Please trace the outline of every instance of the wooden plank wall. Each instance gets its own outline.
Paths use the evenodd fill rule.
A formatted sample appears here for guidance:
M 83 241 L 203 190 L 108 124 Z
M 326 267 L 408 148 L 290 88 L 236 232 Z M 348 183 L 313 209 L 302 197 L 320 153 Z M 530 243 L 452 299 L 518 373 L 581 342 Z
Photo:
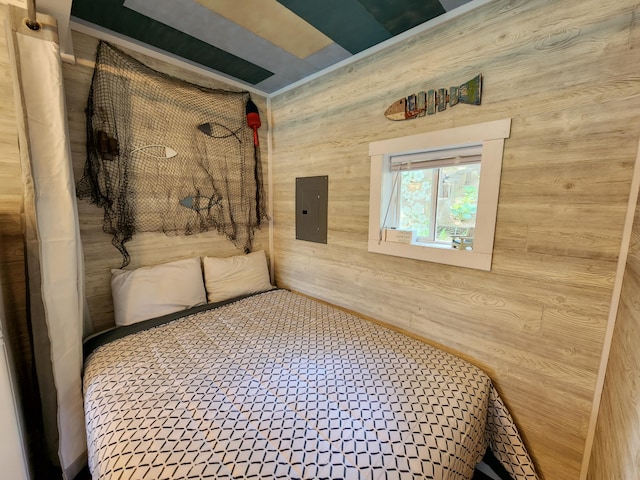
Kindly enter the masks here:
M 24 349 L 13 353 L 25 362 L 16 363 L 18 378 L 29 378 L 32 366 L 28 345 L 28 331 L 26 325 L 26 294 L 24 256 L 24 245 L 21 214 L 23 201 L 22 194 L 22 183 L 13 89 L 13 77 L 5 31 L 5 20 L 9 18 L 8 11 L 5 5 L 0 4 L 0 89 L 3 93 L 0 99 L 0 287 L 6 316 L 3 320 L 2 331 L 14 348 Z
M 120 267 L 122 260 L 120 253 L 111 244 L 111 236 L 102 232 L 103 211 L 83 200 L 78 200 L 80 228 L 85 260 L 86 296 L 94 329 L 100 330 L 113 325 L 113 308 L 110 286 L 110 269 Z M 73 31 L 73 43 L 77 61 L 75 65 L 63 64 L 74 172 L 76 181 L 81 178 L 86 155 L 85 111 L 93 70 L 98 39 Z M 167 262 L 172 260 L 196 256 L 214 256 L 225 257 L 242 253 L 230 242 L 214 231 L 190 236 L 168 236 L 158 233 L 145 233 L 135 236 L 126 246 L 132 258 L 128 269 Z M 133 52 L 126 51 L 150 67 L 176 77 L 208 87 L 230 90 L 234 88 L 205 76 L 190 72 L 165 62 Z M 253 94 L 252 98 L 260 110 L 263 127 L 259 130 L 265 189 L 267 191 L 266 110 L 266 99 Z M 256 231 L 254 250 L 268 250 L 268 226 Z
M 498 0 L 377 54 L 272 98 L 274 246 L 276 280 L 279 286 L 288 287 L 409 330 L 466 357 L 490 373 L 518 423 L 542 478 L 572 480 L 580 477 L 632 173 L 640 131 L 640 91 L 637 78 L 640 59 L 637 0 L 586 0 L 579 2 L 539 0 Z M 505 143 L 492 272 L 485 272 L 368 253 L 369 165 L 368 142 L 487 121 L 512 117 L 511 136 Z M 417 91 L 460 84 L 481 72 L 485 79 L 482 106 L 460 105 L 427 117 L 405 122 L 390 122 L 383 117 L 384 108 L 397 99 Z M 295 177 L 329 175 L 329 229 L 327 245 L 295 240 Z
M 608 363 L 603 394 L 596 429 L 596 433 L 588 476 L 588 480 L 613 479 L 633 479 L 640 478 L 640 314 L 640 206 L 637 206 L 618 311 Z
M 22 184 L 15 111 L 13 89 L 12 68 L 10 63 L 9 52 L 6 40 L 4 21 L 8 18 L 8 10 L 6 5 L 0 3 L 0 34 L 0 85 L 2 93 L 0 99 L 0 212 L 4 215 L 13 215 L 20 214 L 22 207 Z
M 43 436 L 38 387 L 35 373 L 29 328 L 27 322 L 27 294 L 26 289 L 24 240 L 22 219 L 23 199 L 23 191 L 13 86 L 13 68 L 10 63 L 9 49 L 6 40 L 5 21 L 9 20 L 9 13 L 5 4 L 0 4 L 0 90 L 1 94 L 0 99 L 0 293 L 2 297 L 2 336 L 8 351 L 17 387 L 17 395 L 21 410 L 27 414 L 23 416 L 24 438 L 31 472 L 36 475 L 45 473 L 49 467 L 43 448 L 42 440 Z

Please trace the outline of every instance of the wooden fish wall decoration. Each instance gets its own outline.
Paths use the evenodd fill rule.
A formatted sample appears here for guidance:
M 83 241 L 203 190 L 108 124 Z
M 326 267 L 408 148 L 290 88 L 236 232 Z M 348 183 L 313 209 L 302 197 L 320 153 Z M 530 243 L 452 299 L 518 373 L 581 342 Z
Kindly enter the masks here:
M 448 93 L 446 88 L 435 90 L 421 91 L 416 94 L 410 95 L 395 102 L 387 108 L 384 114 L 387 119 L 394 120 L 405 120 L 434 114 L 438 111 L 442 111 L 446 109 L 447 102 L 452 107 L 460 103 L 474 105 L 480 105 L 481 101 L 482 79 L 482 74 L 479 75 L 459 86 L 450 86 Z
M 177 151 L 168 146 L 160 145 L 145 145 L 131 150 L 130 154 L 134 153 L 139 152 L 154 158 L 161 159 L 167 159 L 175 157 L 177 155 Z

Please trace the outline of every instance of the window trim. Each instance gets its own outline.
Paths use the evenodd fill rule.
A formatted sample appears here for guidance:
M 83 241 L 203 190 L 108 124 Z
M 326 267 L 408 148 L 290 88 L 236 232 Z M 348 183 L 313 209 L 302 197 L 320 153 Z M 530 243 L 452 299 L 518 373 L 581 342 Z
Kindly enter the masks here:
M 371 162 L 369 228 L 368 252 L 378 253 L 426 261 L 490 271 L 491 267 L 504 144 L 504 139 L 510 137 L 511 118 L 466 126 L 373 142 L 369 144 L 369 154 Z M 482 145 L 480 182 L 473 251 L 461 250 L 439 246 L 408 244 L 382 241 L 381 234 L 385 211 L 385 206 L 389 204 L 391 191 L 388 185 L 388 177 L 391 173 L 389 160 L 393 156 L 411 154 L 426 151 L 461 147 L 472 144 Z

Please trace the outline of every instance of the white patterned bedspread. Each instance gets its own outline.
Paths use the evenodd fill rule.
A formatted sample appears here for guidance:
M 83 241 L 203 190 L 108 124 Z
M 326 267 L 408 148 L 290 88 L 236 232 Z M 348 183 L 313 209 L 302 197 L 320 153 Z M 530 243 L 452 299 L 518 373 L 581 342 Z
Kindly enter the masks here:
M 97 349 L 86 361 L 84 384 L 90 470 L 94 479 L 216 479 L 220 478 L 389 479 L 470 479 L 488 444 L 515 480 L 538 478 L 510 416 L 485 373 L 458 358 L 413 339 L 308 298 L 278 289 L 119 339 Z

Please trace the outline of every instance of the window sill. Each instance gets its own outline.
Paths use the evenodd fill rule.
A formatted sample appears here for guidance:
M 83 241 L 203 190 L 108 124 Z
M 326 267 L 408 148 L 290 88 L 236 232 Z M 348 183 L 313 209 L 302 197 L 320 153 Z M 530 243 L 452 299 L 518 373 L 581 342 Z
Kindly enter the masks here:
M 454 248 L 451 244 L 447 243 L 425 242 L 424 242 L 417 241 L 410 244 L 413 245 L 420 247 L 432 248 L 448 250 L 459 250 Z
M 445 245 L 435 244 L 431 245 L 427 244 L 407 244 L 369 239 L 368 248 L 370 252 L 444 264 L 490 271 L 491 267 L 492 251 L 484 252 L 476 250 L 461 250 Z

